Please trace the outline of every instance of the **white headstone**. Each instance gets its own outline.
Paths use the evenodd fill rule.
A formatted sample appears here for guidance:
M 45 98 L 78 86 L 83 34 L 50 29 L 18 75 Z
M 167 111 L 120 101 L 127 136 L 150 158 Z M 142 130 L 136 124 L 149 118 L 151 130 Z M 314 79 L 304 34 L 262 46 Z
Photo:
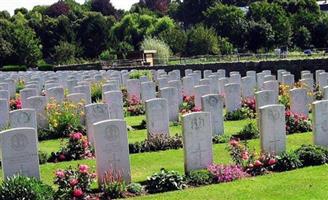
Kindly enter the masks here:
M 223 97 L 216 94 L 209 94 L 211 95 L 206 95 L 202 97 L 202 111 L 207 112 L 209 112 L 211 115 L 212 132 L 213 136 L 218 135 L 223 135 L 224 133 L 224 128 L 223 109 L 223 105 L 224 99 Z
M 106 92 L 104 95 L 104 104 L 105 102 L 108 106 L 109 113 L 110 119 L 124 119 L 123 100 L 123 96 L 121 91 L 109 91 L 111 92 Z

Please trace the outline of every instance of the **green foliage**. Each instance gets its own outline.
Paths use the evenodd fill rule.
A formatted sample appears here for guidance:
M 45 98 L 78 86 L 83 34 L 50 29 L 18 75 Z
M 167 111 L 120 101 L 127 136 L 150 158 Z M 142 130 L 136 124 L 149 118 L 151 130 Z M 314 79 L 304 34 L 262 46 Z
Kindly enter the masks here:
M 21 176 L 14 176 L 2 182 L 0 189 L 0 199 L 2 200 L 6 200 L 10 199 L 14 200 L 16 199 L 43 200 L 51 200 L 55 198 L 53 198 L 54 192 L 50 186 L 46 185 L 39 181 L 32 178 L 25 177 Z
M 127 185 L 126 190 L 131 193 L 134 194 L 138 195 L 142 193 L 142 185 L 138 183 L 129 183 L 131 184 Z
M 181 29 L 178 27 L 175 28 L 166 30 L 167 31 L 164 31 L 159 34 L 159 38 L 169 45 L 170 49 L 172 50 L 173 54 L 183 54 L 185 51 L 186 46 L 188 38 L 186 32 Z
M 223 135 L 217 135 L 212 138 L 212 140 L 213 144 L 217 144 L 226 143 L 230 141 L 231 137 L 231 136 L 225 134 Z
M 188 30 L 187 34 L 188 34 L 187 50 L 187 55 L 193 56 L 198 55 L 219 54 L 218 38 L 214 30 L 215 29 L 210 28 L 210 29 L 205 27 L 202 25 L 196 25 L 196 26 Z
M 74 61 L 78 51 L 77 47 L 73 44 L 71 44 L 67 42 L 60 41 L 59 44 L 54 47 L 55 52 L 54 53 L 54 57 L 57 64 L 61 64 L 74 63 Z
M 255 139 L 259 138 L 259 131 L 256 125 L 256 124 L 251 122 L 251 123 L 248 124 L 244 126 L 242 130 L 237 133 L 237 134 L 233 136 L 236 137 L 242 140 L 246 140 Z
M 38 64 L 38 70 L 41 71 L 53 71 L 54 70 L 54 66 L 53 65 L 44 63 L 45 64 Z
M 103 83 L 99 82 L 95 82 L 97 83 L 93 83 L 91 86 L 91 96 L 92 102 L 96 103 L 97 102 L 102 100 L 102 87 Z
M 41 151 L 38 152 L 39 158 L 39 164 L 45 164 L 47 161 L 49 156 L 47 152 Z
M 325 148 L 313 145 L 302 145 L 302 146 L 295 151 L 295 152 L 299 157 L 300 161 L 302 162 L 303 166 L 308 166 L 321 165 L 327 162 L 328 160 L 327 155 L 328 157 L 328 150 Z
M 195 170 L 197 171 L 192 171 L 188 174 L 187 179 L 188 184 L 191 185 L 196 186 L 207 185 L 213 183 L 214 176 L 207 170 Z
M 137 142 L 133 144 L 129 144 L 129 151 L 131 154 L 135 153 L 148 152 L 159 151 L 163 151 L 171 149 L 179 149 L 183 147 L 182 137 L 177 135 L 172 137 L 161 134 L 157 134 L 159 135 L 154 135 L 150 136 L 150 138 L 145 140 L 141 142 Z
M 186 187 L 185 182 L 185 177 L 179 174 L 178 172 L 174 171 L 168 171 L 164 169 L 160 169 L 162 170 L 158 173 L 154 173 L 151 177 L 148 177 L 146 187 L 149 193 L 154 193 L 170 191 L 177 190 L 181 190 Z
M 6 66 L 2 66 L 4 67 L 0 70 L 5 71 L 26 71 L 27 69 L 27 67 L 25 66 L 13 65 L 10 65 Z
M 293 170 L 299 168 L 300 168 L 303 166 L 301 161 L 299 160 L 299 156 L 294 152 L 285 152 L 275 157 L 277 158 L 277 162 L 274 167 L 274 171 L 280 171 L 278 172 Z
M 294 44 L 298 47 L 302 49 L 309 48 L 312 40 L 310 31 L 306 28 L 307 27 L 302 26 L 295 32 L 295 34 L 293 38 Z
M 244 33 L 247 32 L 247 23 L 245 15 L 241 9 L 234 6 L 225 5 L 225 4 L 218 3 L 208 9 L 205 13 L 205 23 L 207 26 L 215 28 L 217 34 L 223 37 L 229 38 L 229 41 L 235 45 L 241 47 L 245 46 L 244 45 L 245 36 Z
M 258 21 L 260 22 L 251 21 L 249 24 L 248 36 L 247 47 L 251 50 L 256 52 L 258 50 L 262 48 L 268 49 L 272 48 L 272 47 L 274 40 L 274 33 L 272 29 L 272 26 L 264 20 Z
M 151 71 L 147 70 L 137 70 L 135 71 L 131 72 L 133 73 L 129 73 L 129 79 L 140 79 L 140 77 L 145 76 L 147 76 L 149 80 L 152 80 L 152 76 Z
M 109 50 L 107 50 L 103 51 L 99 56 L 99 59 L 103 61 L 106 61 L 113 60 L 117 59 L 117 57 L 115 53 Z
M 234 121 L 246 119 L 248 117 L 247 112 L 248 114 L 248 109 L 242 108 L 231 112 L 227 112 L 225 115 L 225 120 L 228 121 Z
M 156 50 L 155 59 L 155 63 L 158 64 L 164 64 L 168 63 L 171 52 L 170 48 L 165 42 L 155 38 L 147 38 L 142 42 L 141 47 L 141 49 L 146 50 Z

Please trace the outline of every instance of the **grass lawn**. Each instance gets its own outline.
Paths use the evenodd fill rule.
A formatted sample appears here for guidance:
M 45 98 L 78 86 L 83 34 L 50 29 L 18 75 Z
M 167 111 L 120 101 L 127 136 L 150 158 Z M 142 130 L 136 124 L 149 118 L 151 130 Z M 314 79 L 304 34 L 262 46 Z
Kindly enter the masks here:
M 154 199 L 185 199 L 189 198 L 196 199 L 257 199 L 279 199 L 291 197 L 294 199 L 314 199 L 321 198 L 325 193 L 324 186 L 327 186 L 328 182 L 322 180 L 328 173 L 326 166 L 302 169 L 290 172 L 270 175 L 242 180 L 233 183 L 213 185 L 200 188 L 194 188 L 182 191 L 168 193 L 148 196 L 139 198 Z M 184 173 L 183 149 L 137 154 L 130 155 L 132 176 L 133 182 L 138 182 L 145 181 L 147 177 L 158 171 L 162 168 L 179 171 L 180 173 Z M 75 167 L 79 164 L 88 164 L 95 171 L 95 160 L 83 160 L 58 163 L 50 163 L 40 166 L 42 179 L 46 183 L 52 185 L 55 169 L 64 169 L 70 166 Z M 287 149 L 292 150 L 297 148 L 304 144 L 312 144 L 312 133 L 304 133 L 302 134 L 296 134 L 287 136 Z M 214 158 L 215 163 L 231 163 L 230 157 L 226 149 L 227 144 L 218 144 L 213 146 Z M 243 126 L 250 122 L 250 120 L 241 120 L 243 121 L 225 122 L 225 134 L 231 135 L 242 129 Z M 40 149 L 49 153 L 53 151 L 59 151 L 61 140 L 40 141 Z M 146 139 L 146 130 L 137 130 L 133 131 L 129 131 L 129 143 L 140 141 Z M 140 117 L 127 117 L 127 123 L 131 126 L 139 125 L 144 118 L 143 116 Z M 259 139 L 249 141 L 249 146 L 257 151 L 260 149 Z M 171 135 L 181 134 L 181 126 L 170 126 Z M 316 195 L 309 195 L 312 193 Z
M 328 195 L 328 181 L 323 179 L 328 176 L 327 166 L 321 166 L 317 167 L 310 167 L 288 172 L 268 175 L 252 178 L 245 179 L 229 183 L 220 184 L 207 186 L 198 188 L 194 188 L 175 192 L 170 192 L 154 195 L 145 196 L 134 198 L 135 199 L 147 199 L 160 200 L 164 199 L 175 200 L 187 199 L 194 200 L 198 199 L 215 200 L 223 199 L 226 200 L 233 200 L 237 199 L 252 200 L 258 199 L 265 200 L 267 199 L 274 200 L 278 199 L 303 200 L 327 199 Z

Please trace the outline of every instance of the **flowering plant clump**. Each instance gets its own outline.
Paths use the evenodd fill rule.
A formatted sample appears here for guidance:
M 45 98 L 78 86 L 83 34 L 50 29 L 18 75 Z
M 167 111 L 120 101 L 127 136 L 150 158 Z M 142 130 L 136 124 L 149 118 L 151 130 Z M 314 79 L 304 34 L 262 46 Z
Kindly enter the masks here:
M 254 119 L 256 115 L 256 102 L 255 98 L 248 97 L 250 98 L 246 98 L 242 100 L 242 107 L 247 108 L 248 108 L 249 111 L 253 113 Z
M 103 82 L 95 82 L 97 83 L 93 83 L 91 86 L 91 96 L 92 102 L 97 102 L 102 100 L 102 90 Z
M 195 105 L 195 97 L 193 96 L 185 96 L 183 97 L 183 101 L 180 105 L 179 108 L 180 109 L 180 113 L 184 115 L 185 114 L 192 112 L 197 112 L 201 111 L 201 108 L 196 108 Z
M 254 118 L 254 117 L 248 108 L 245 108 L 243 107 L 239 109 L 234 111 L 228 112 L 225 114 L 225 120 L 228 121 L 234 121 L 241 120 L 249 118 Z
M 67 170 L 62 170 L 60 169 L 56 171 L 54 184 L 58 185 L 58 190 L 57 190 L 55 195 L 55 199 L 67 199 L 82 200 L 87 198 L 90 197 L 89 194 L 91 190 L 90 187 L 96 176 L 94 173 L 90 173 L 89 171 L 89 167 L 86 165 L 79 165 L 77 170 L 73 170 L 71 167 Z
M 322 91 L 319 86 L 316 86 L 314 92 L 313 93 L 314 99 L 320 101 L 318 100 L 322 100 L 324 96 Z
M 128 114 L 130 116 L 137 116 L 145 114 L 145 108 L 143 104 L 142 103 L 139 98 L 133 95 L 128 101 L 127 115 Z
M 229 182 L 246 177 L 249 175 L 243 171 L 242 167 L 241 167 L 237 165 L 221 165 L 211 164 L 207 169 L 214 177 L 214 181 L 218 183 L 227 182 Z
M 123 103 L 124 107 L 127 107 L 128 105 L 128 96 L 127 89 L 126 88 L 122 88 L 121 91 L 122 91 L 123 99 Z
M 286 128 L 287 134 L 300 133 L 302 133 L 312 131 L 312 127 L 311 122 L 308 117 L 305 116 L 300 114 L 294 113 L 288 110 L 285 112 L 286 124 Z
M 56 138 L 63 137 L 67 137 L 71 132 L 84 130 L 84 128 L 81 123 L 81 119 L 84 115 L 84 104 L 83 102 L 76 104 L 69 102 L 58 103 L 54 101 L 53 101 L 47 105 L 47 114 L 49 122 L 49 127 L 52 132 L 58 137 Z
M 11 111 L 15 110 L 20 109 L 22 108 L 22 104 L 21 99 L 22 98 L 18 97 L 15 99 L 11 99 L 9 103 L 10 105 L 10 109 Z
M 232 139 L 229 143 L 228 149 L 232 158 L 236 165 L 241 166 L 244 170 L 244 171 L 253 176 L 268 173 L 268 171 L 272 171 L 274 166 L 276 163 L 276 159 L 273 155 L 267 154 L 262 154 L 259 156 L 254 152 L 256 151 L 250 151 L 248 148 L 247 143 L 241 144 L 239 140 Z
M 25 84 L 24 80 L 19 79 L 16 84 L 16 93 L 17 93 L 21 92 L 19 91 L 25 88 Z
M 56 153 L 52 153 L 50 159 L 49 157 L 48 162 L 58 162 L 74 160 L 79 160 L 87 158 L 92 158 L 94 154 L 92 149 L 91 148 L 86 136 L 83 136 L 83 134 L 79 132 L 76 132 L 69 135 L 69 139 L 66 145 L 66 147 L 62 148 L 61 151 L 60 151 Z
M 284 84 L 280 85 L 279 86 L 279 103 L 284 105 L 286 109 L 289 109 L 290 107 L 290 102 L 289 93 L 290 87 L 287 85 L 282 85 Z
M 122 172 L 113 170 L 107 170 L 103 179 L 103 183 L 101 186 L 103 193 L 103 197 L 109 199 L 114 199 L 124 197 L 124 193 L 126 192 L 126 184 L 124 180 Z

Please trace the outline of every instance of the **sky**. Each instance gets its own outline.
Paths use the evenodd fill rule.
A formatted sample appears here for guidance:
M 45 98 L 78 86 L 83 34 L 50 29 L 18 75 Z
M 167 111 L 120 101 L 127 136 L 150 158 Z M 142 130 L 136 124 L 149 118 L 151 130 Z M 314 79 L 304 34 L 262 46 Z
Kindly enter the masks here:
M 53 3 L 59 1 L 57 0 L 0 0 L 0 10 L 6 10 L 10 12 L 12 15 L 16 8 L 19 8 L 24 7 L 30 10 L 31 9 L 36 5 L 50 5 Z M 111 0 L 112 4 L 118 9 L 122 9 L 129 10 L 132 4 L 133 4 L 140 1 L 138 0 Z M 76 0 L 76 2 L 83 3 L 84 3 L 85 0 Z

